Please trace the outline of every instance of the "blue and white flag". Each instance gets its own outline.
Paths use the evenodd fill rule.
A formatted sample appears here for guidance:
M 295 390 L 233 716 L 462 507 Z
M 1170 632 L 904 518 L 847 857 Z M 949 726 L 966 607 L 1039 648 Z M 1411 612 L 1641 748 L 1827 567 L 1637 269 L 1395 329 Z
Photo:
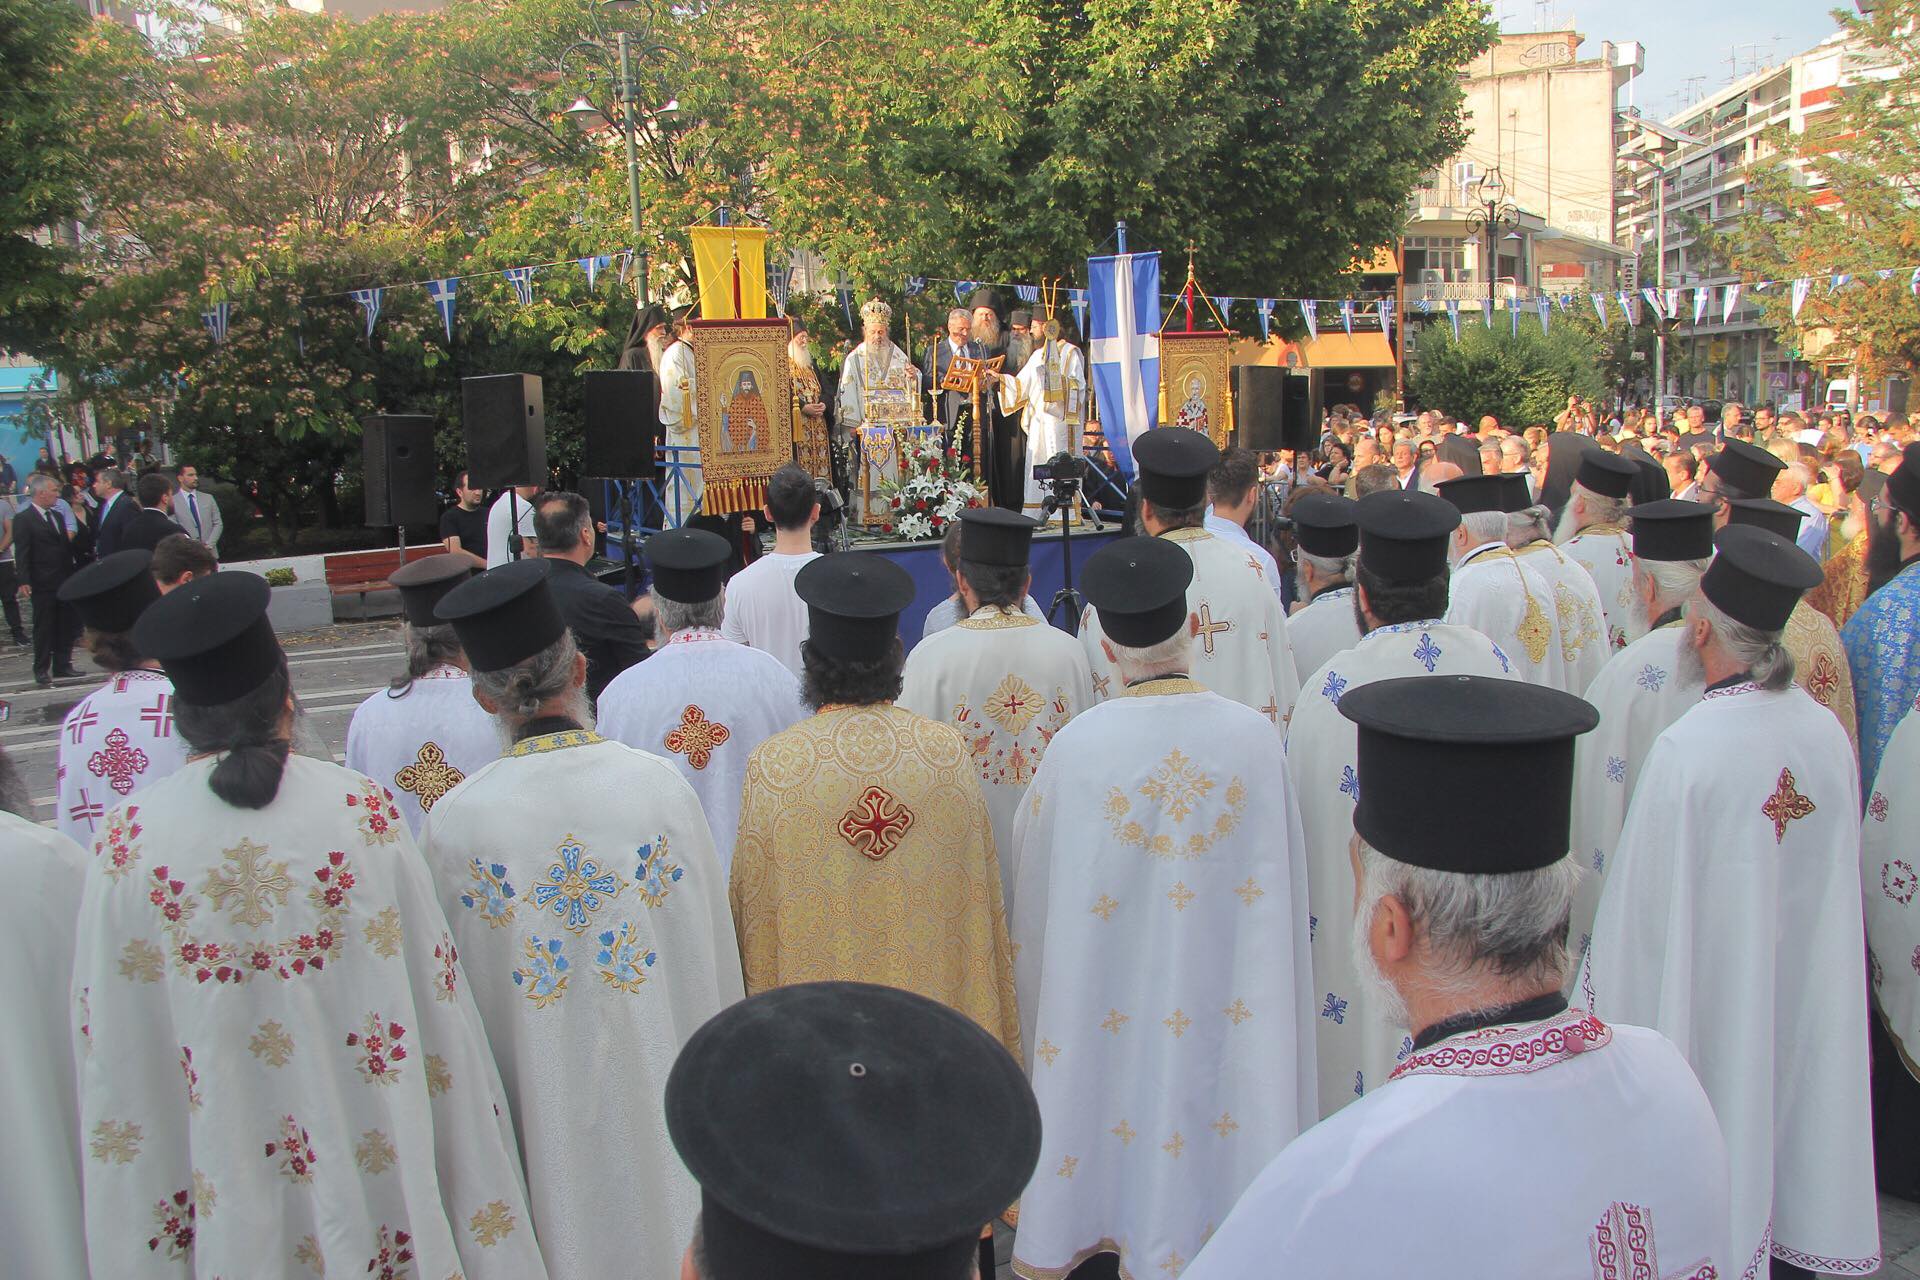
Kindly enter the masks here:
M 1735 283 L 1725 287 L 1722 296 L 1722 324 L 1729 323 L 1733 314 L 1738 306 L 1742 285 Z
M 1910 283 L 1911 292 L 1920 297 L 1920 267 L 1916 267 L 1913 272 Z
M 1317 340 L 1317 300 L 1307 299 L 1301 299 L 1298 304 L 1308 331 L 1310 341 Z
M 1069 304 L 1075 316 L 1075 326 L 1084 337 L 1086 331 L 1086 315 L 1088 307 L 1088 294 L 1086 289 L 1076 288 L 1068 288 Z
M 904 295 L 909 298 L 920 296 L 926 291 L 927 281 L 925 277 L 911 276 L 905 279 Z
M 519 304 L 523 306 L 530 305 L 532 301 L 532 278 L 536 268 L 529 266 L 507 268 L 503 274 L 513 288 Z
M 589 291 L 594 289 L 599 272 L 611 266 L 612 262 L 612 255 L 600 255 L 577 259 L 576 261 L 586 274 Z
M 776 305 L 778 314 L 785 316 L 790 299 L 792 269 L 790 263 L 768 264 L 768 291 Z
M 1340 302 L 1340 314 L 1345 333 L 1350 338 L 1353 332 L 1353 324 L 1355 313 L 1355 304 L 1353 300 L 1347 299 Z
M 1884 268 L 1878 270 L 1877 275 L 1879 280 L 1886 281 L 1892 278 L 1896 273 L 1895 269 Z
M 1572 305 L 1572 297 L 1571 293 L 1560 293 L 1553 296 L 1557 306 L 1562 310 L 1565 310 Z
M 1793 282 L 1791 300 L 1791 311 L 1793 318 L 1797 320 L 1811 287 L 1811 280 L 1807 277 L 1800 277 Z
M 365 335 L 370 339 L 381 310 L 384 293 L 382 288 L 353 289 L 350 295 L 353 301 L 364 309 Z
M 1550 317 L 1553 303 L 1549 298 L 1543 295 L 1536 299 L 1536 306 L 1542 334 L 1547 334 L 1550 329 Z
M 1662 311 L 1669 320 L 1677 319 L 1679 313 L 1681 289 L 1676 288 L 1668 288 L 1664 294 Z
M 955 295 L 959 304 L 966 305 L 969 297 L 980 286 L 980 282 L 963 280 L 955 283 Z
M 1227 325 L 1231 309 L 1237 298 L 1230 296 L 1214 296 L 1213 301 L 1221 318 L 1223 325 Z
M 1519 308 L 1517 299 L 1511 301 L 1508 308 L 1510 325 L 1510 335 L 1517 337 Z
M 1651 287 L 1643 287 L 1641 291 L 1641 297 L 1645 299 L 1651 309 L 1656 321 L 1666 316 L 1666 309 L 1659 292 Z
M 1423 295 L 1416 301 L 1423 315 L 1432 315 L 1433 305 L 1431 299 Z
M 1709 306 L 1711 290 L 1706 287 L 1696 287 L 1693 292 L 1694 313 L 1692 322 L 1697 326 L 1702 322 Z
M 1491 331 L 1492 316 L 1495 310 L 1495 303 L 1493 299 L 1482 298 L 1479 303 L 1482 313 L 1484 327 Z
M 1121 472 L 1132 475 L 1131 443 L 1156 425 L 1160 379 L 1159 314 L 1160 258 L 1158 251 L 1089 258 L 1088 262 L 1091 317 L 1088 346 L 1093 382 L 1110 449 Z
M 1461 333 L 1460 302 L 1456 300 L 1448 300 L 1446 305 L 1454 339 L 1456 343 L 1460 340 Z
M 1609 322 L 1606 307 L 1606 300 L 1604 294 L 1594 293 L 1589 295 L 1593 304 L 1602 326 L 1606 326 Z
M 1269 341 L 1271 334 L 1271 319 L 1277 301 L 1272 298 L 1258 298 L 1256 302 L 1257 317 L 1260 325 L 1263 342 Z
M 457 277 L 429 281 L 426 286 L 431 300 L 439 312 L 446 338 L 450 343 L 452 336 L 452 329 L 456 308 L 458 281 Z
M 1039 299 L 1039 287 L 1035 285 L 1023 284 L 1016 284 L 1013 289 L 1019 301 L 1029 304 L 1037 303 Z
M 216 345 L 223 344 L 227 336 L 231 307 L 229 302 L 220 302 L 213 305 L 211 309 L 202 313 L 201 319 Z
M 1637 326 L 1639 322 L 1638 300 L 1626 291 L 1618 291 L 1615 296 L 1615 300 L 1627 322 L 1631 326 Z
M 1375 302 L 1375 310 L 1383 334 L 1391 334 L 1393 327 L 1393 315 L 1394 303 L 1392 299 L 1382 297 Z
M 1839 273 L 1831 276 L 1829 284 L 1829 294 L 1835 293 L 1852 282 L 1853 276 L 1849 273 Z

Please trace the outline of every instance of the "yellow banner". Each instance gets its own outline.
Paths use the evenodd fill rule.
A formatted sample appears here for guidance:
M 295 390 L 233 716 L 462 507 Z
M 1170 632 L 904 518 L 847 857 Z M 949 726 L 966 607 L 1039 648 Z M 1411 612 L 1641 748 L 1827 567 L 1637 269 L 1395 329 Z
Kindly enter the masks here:
M 700 226 L 689 228 L 700 294 L 699 318 L 707 320 L 748 319 L 768 319 L 766 280 L 765 245 L 767 232 L 764 228 Z M 734 259 L 738 256 L 737 307 Z

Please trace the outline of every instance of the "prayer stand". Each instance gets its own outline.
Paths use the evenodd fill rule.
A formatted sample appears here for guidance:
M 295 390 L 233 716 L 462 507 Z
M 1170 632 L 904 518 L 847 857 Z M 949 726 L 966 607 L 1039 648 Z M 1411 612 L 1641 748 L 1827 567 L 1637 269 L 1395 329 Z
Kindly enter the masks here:
M 1005 362 L 1005 355 L 985 358 L 954 355 L 939 390 L 966 393 L 969 397 L 972 412 L 973 434 L 971 453 L 973 476 L 977 486 L 982 480 L 983 455 L 988 454 L 992 445 L 982 404 L 983 384 L 998 378 Z M 993 381 L 993 389 L 997 391 L 997 381 Z

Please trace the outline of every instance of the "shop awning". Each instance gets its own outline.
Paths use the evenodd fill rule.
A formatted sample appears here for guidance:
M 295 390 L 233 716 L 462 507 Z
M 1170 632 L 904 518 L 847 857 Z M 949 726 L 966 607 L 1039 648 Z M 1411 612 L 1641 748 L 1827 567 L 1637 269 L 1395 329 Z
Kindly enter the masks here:
M 1361 331 L 1350 336 L 1342 332 L 1324 333 L 1305 344 L 1306 357 L 1309 368 L 1344 368 L 1395 367 L 1395 357 L 1386 336 L 1382 333 Z

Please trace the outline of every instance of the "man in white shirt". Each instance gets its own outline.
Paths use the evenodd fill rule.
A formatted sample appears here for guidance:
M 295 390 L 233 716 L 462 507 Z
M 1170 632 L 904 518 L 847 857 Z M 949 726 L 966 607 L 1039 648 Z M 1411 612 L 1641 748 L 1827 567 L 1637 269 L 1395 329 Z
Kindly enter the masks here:
M 487 567 L 491 569 L 520 558 L 537 555 L 533 505 L 531 501 L 540 491 L 539 485 L 522 485 L 509 488 L 496 499 L 489 510 L 487 525 Z M 510 530 L 517 532 L 517 538 L 510 534 Z
M 733 577 L 727 587 L 722 637 L 773 654 L 798 677 L 802 669 L 800 647 L 808 633 L 808 611 L 793 587 L 795 578 L 804 566 L 820 556 L 812 547 L 812 529 L 820 514 L 813 478 L 794 463 L 782 465 L 769 480 L 765 514 L 776 530 L 775 548 Z
M 174 521 L 191 537 L 217 552 L 224 525 L 218 505 L 210 496 L 199 493 L 198 469 L 191 465 L 181 465 L 178 470 L 179 492 L 170 509 Z
M 1251 451 L 1234 446 L 1224 452 L 1209 474 L 1207 489 L 1210 507 L 1202 525 L 1205 529 L 1243 549 L 1257 559 L 1277 597 L 1281 595 L 1282 585 L 1279 568 L 1272 554 L 1248 535 L 1246 525 L 1256 509 L 1261 492 L 1257 459 Z

